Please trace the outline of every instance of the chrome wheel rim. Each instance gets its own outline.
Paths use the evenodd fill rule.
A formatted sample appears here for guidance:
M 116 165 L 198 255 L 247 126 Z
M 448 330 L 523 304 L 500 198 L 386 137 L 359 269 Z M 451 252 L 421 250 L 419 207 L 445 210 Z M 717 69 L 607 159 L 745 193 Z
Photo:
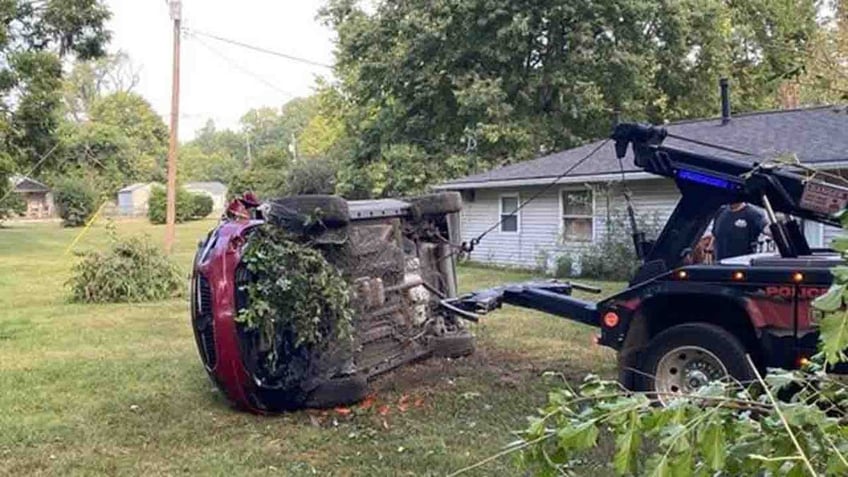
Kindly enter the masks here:
M 655 389 L 658 399 L 664 403 L 671 399 L 676 395 L 691 394 L 711 382 L 722 380 L 728 375 L 726 367 L 717 356 L 704 348 L 697 346 L 682 346 L 673 349 L 666 353 L 658 362 L 655 375 Z

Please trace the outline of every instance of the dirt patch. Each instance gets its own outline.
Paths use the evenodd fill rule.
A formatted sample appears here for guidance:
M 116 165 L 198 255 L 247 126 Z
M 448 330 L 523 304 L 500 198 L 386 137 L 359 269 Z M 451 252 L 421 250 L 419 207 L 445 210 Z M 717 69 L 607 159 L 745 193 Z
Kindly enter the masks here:
M 458 379 L 467 378 L 479 378 L 483 376 L 494 378 L 494 385 L 512 388 L 520 387 L 530 381 L 539 379 L 544 372 L 551 371 L 561 374 L 568 382 L 579 383 L 590 370 L 574 368 L 572 364 L 562 360 L 542 360 L 534 359 L 515 351 L 488 347 L 479 347 L 471 356 L 457 359 L 429 359 L 416 362 L 379 376 L 372 381 L 371 386 L 373 392 L 380 394 L 388 392 L 410 392 L 423 389 L 438 391 L 451 388 Z

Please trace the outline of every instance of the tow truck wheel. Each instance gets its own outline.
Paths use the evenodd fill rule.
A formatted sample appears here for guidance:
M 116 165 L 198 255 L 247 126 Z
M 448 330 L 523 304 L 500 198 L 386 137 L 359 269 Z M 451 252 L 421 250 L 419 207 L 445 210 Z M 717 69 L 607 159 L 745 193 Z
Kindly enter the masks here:
M 690 323 L 674 326 L 660 333 L 651 340 L 640 364 L 640 372 L 636 379 L 637 389 L 654 395 L 660 403 L 665 403 L 676 394 L 691 394 L 712 381 L 733 380 L 747 384 L 755 378 L 748 364 L 745 348 L 737 337 L 720 327 L 705 323 Z

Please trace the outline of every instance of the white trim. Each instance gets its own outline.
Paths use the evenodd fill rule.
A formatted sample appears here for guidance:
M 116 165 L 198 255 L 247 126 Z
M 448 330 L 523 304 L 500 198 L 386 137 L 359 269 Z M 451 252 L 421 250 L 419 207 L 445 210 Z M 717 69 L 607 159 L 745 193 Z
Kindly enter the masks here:
M 516 208 L 520 207 L 521 203 L 520 195 L 517 191 L 512 193 L 506 193 L 498 195 L 498 217 L 497 219 L 499 223 L 497 229 L 498 233 L 507 234 L 520 234 L 521 228 L 521 219 L 522 211 L 518 209 L 514 215 L 516 218 L 516 231 L 504 231 L 502 220 L 504 215 L 503 204 L 503 198 L 512 198 L 516 199 Z
M 597 236 L 596 209 L 596 196 L 594 188 L 590 187 L 582 187 L 574 185 L 559 188 L 558 193 L 559 212 L 558 217 L 559 227 L 558 242 L 561 246 L 566 244 L 564 234 L 565 205 L 563 199 L 563 192 L 586 191 L 590 193 L 592 201 L 591 214 L 588 216 L 572 216 L 576 218 L 583 218 L 587 217 L 591 219 L 592 233 L 591 239 L 575 241 L 582 244 L 585 243 L 595 243 Z
M 501 188 L 538 185 L 548 185 L 553 184 L 555 177 L 545 177 L 541 178 L 499 180 L 441 184 L 431 187 L 436 190 L 453 190 L 497 188 Z M 556 184 L 578 184 L 588 182 L 597 182 L 620 181 L 620 172 L 615 173 L 599 174 L 588 175 L 566 176 L 556 181 Z M 664 177 L 640 171 L 635 172 L 625 172 L 626 180 L 667 179 Z

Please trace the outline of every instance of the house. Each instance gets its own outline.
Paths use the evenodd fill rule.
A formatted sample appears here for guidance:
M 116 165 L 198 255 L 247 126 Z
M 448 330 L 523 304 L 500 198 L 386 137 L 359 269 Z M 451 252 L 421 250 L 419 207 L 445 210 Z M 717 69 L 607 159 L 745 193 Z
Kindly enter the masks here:
M 188 182 L 182 187 L 189 192 L 206 194 L 213 199 L 213 211 L 221 211 L 226 207 L 227 201 L 227 195 L 228 189 L 226 185 L 220 182 L 214 181 L 207 182 Z
M 149 200 L 154 183 L 134 183 L 119 190 L 118 195 L 118 214 L 125 216 L 143 216 L 147 214 Z
M 10 177 L 13 188 L 13 193 L 18 194 L 26 205 L 25 211 L 22 217 L 30 219 L 41 219 L 53 217 L 55 213 L 53 197 L 51 190 L 48 186 L 36 180 L 26 176 L 20 175 L 14 175 Z
M 609 224 L 623 220 L 624 206 L 621 190 L 621 166 L 632 195 L 634 206 L 641 219 L 663 224 L 679 200 L 679 193 L 670 179 L 653 176 L 636 168 L 630 150 L 620 166 L 615 154 L 613 141 L 607 142 L 598 152 L 527 205 L 513 217 L 508 216 L 521 202 L 539 193 L 556 178 L 587 155 L 603 141 L 597 141 L 579 147 L 440 184 L 435 189 L 461 191 L 464 201 L 461 224 L 462 241 L 469 241 L 503 218 L 502 223 L 481 241 L 472 254 L 472 260 L 500 265 L 534 267 L 542 265 L 541 261 L 563 254 L 579 257 L 581 250 L 602 238 L 612 228 Z M 824 107 L 769 111 L 671 123 L 666 125 L 670 135 L 663 144 L 682 149 L 750 161 L 750 157 L 671 137 L 676 136 L 753 153 L 760 157 L 773 158 L 793 153 L 804 163 L 819 169 L 841 173 L 848 170 L 848 113 L 844 108 Z M 802 225 L 811 247 L 827 246 L 839 230 L 809 222 Z M 629 233 L 629 228 L 618 228 L 615 233 Z

